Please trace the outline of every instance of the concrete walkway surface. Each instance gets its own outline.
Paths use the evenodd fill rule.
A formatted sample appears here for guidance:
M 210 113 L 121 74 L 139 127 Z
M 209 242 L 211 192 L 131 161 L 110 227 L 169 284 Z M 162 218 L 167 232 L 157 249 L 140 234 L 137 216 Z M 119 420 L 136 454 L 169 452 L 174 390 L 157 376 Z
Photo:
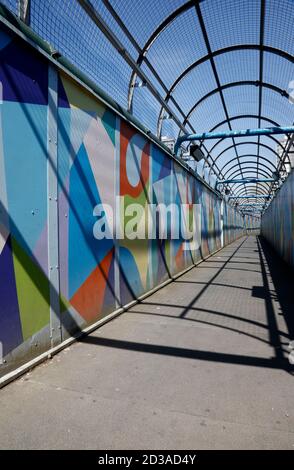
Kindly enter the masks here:
M 249 449 L 294 449 L 294 380 L 289 359 L 289 340 L 293 339 L 294 293 L 293 275 L 260 237 L 250 236 L 238 240 L 118 317 L 0 391 L 0 449 Z

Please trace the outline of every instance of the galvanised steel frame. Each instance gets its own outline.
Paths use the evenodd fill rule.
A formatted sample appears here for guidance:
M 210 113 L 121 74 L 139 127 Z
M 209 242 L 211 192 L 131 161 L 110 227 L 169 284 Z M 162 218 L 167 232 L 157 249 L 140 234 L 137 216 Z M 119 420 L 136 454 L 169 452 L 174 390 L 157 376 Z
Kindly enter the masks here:
M 96 11 L 88 0 L 77 0 L 82 7 L 96 24 L 132 69 L 129 85 L 128 98 L 128 110 L 132 112 L 135 91 L 138 77 L 140 78 L 160 104 L 161 108 L 159 113 L 157 126 L 158 136 L 161 136 L 163 121 L 167 115 L 171 117 L 179 128 L 179 135 L 183 133 L 196 132 L 190 119 L 199 104 L 215 94 L 219 94 L 226 119 L 215 125 L 214 129 L 225 123 L 232 129 L 232 120 L 241 119 L 241 116 L 230 116 L 227 107 L 223 91 L 232 87 L 247 86 L 255 86 L 259 88 L 258 103 L 258 113 L 254 115 L 242 115 L 242 117 L 249 116 L 257 118 L 259 128 L 262 121 L 266 120 L 276 126 L 280 125 L 262 115 L 263 91 L 266 88 L 280 95 L 282 99 L 287 99 L 288 95 L 286 91 L 273 84 L 264 82 L 264 52 L 278 56 L 291 63 L 294 62 L 293 56 L 284 50 L 264 43 L 266 0 L 260 0 L 260 13 L 259 42 L 255 44 L 235 44 L 216 50 L 212 50 L 200 6 L 201 0 L 188 1 L 175 10 L 155 29 L 141 48 L 111 4 L 109 0 L 102 0 L 102 2 L 138 53 L 136 61 L 131 57 L 118 39 Z M 176 79 L 169 89 L 164 82 L 148 59 L 148 52 L 163 32 L 182 14 L 193 8 L 198 19 L 207 51 L 205 55 L 187 67 Z M 254 50 L 259 52 L 259 70 L 258 81 L 240 81 L 221 85 L 214 58 L 228 53 L 243 50 Z M 191 71 L 205 62 L 210 62 L 217 87 L 200 98 L 191 108 L 186 115 L 173 95 L 174 90 Z M 224 178 L 223 171 L 224 167 L 220 167 L 216 164 L 221 154 L 213 154 L 213 149 L 209 152 L 204 143 L 200 142 L 205 154 L 205 161 L 210 170 L 219 178 Z M 232 136 L 232 146 L 225 150 L 233 149 L 236 157 L 229 162 L 233 164 L 232 169 L 236 167 L 235 160 L 239 169 L 239 174 L 243 177 L 243 169 L 246 162 L 242 162 L 243 155 L 239 155 L 237 145 L 234 136 Z M 264 166 L 265 156 L 261 153 L 265 145 L 261 143 L 259 135 L 257 139 L 256 168 L 256 176 L 260 174 Z M 146 65 L 166 94 L 163 98 L 142 70 L 142 64 Z M 278 170 L 284 168 L 287 161 L 287 149 L 284 148 L 282 158 L 272 149 L 277 156 Z M 257 182 L 254 193 L 261 192 L 262 188 Z M 272 184 L 270 189 L 271 195 L 276 185 Z M 169 105 L 169 101 L 173 105 L 173 110 Z M 244 186 L 246 192 L 249 188 Z M 278 141 L 274 139 L 278 146 Z M 224 166 L 228 165 L 227 161 Z

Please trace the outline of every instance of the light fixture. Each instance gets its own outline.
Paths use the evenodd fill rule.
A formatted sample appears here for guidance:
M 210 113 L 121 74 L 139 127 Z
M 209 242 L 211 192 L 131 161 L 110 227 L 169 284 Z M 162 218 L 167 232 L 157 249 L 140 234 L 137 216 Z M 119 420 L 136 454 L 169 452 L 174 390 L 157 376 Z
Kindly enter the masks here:
M 201 161 L 204 157 L 204 155 L 202 151 L 200 150 L 200 146 L 196 144 L 191 144 L 189 148 L 190 152 L 190 156 L 192 156 L 197 162 Z
M 278 171 L 274 171 L 272 174 L 272 178 L 276 181 L 280 180 L 279 179 L 279 175 Z

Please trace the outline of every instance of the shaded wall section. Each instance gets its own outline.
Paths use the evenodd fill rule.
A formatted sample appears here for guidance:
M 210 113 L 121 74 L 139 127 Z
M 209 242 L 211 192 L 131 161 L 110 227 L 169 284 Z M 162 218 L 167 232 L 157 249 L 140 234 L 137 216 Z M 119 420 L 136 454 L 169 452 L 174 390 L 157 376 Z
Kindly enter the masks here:
M 285 261 L 291 265 L 294 269 L 294 173 L 293 170 L 282 186 L 263 215 L 261 221 L 261 233 L 270 243 Z
M 64 72 L 60 72 L 51 61 L 9 30 L 3 29 L 0 33 L 0 79 L 1 83 L 0 126 L 0 344 L 4 359 L 0 365 L 0 376 L 5 374 L 125 305 L 242 235 L 244 231 L 244 223 L 241 216 L 154 142 L 112 110 L 97 97 Z M 150 211 L 150 204 L 157 208 L 160 204 L 168 207 L 173 202 L 175 212 L 166 219 L 166 237 L 162 236 L 157 218 Z M 140 228 L 146 236 L 130 239 L 134 203 L 137 208 L 135 229 Z M 104 229 L 110 236 L 101 239 L 95 235 L 95 228 L 104 219 Z M 194 234 L 188 242 L 180 230 L 185 226 Z M 179 225 L 179 237 L 172 237 L 172 221 Z M 188 209 L 184 215 L 181 210 L 183 205 Z

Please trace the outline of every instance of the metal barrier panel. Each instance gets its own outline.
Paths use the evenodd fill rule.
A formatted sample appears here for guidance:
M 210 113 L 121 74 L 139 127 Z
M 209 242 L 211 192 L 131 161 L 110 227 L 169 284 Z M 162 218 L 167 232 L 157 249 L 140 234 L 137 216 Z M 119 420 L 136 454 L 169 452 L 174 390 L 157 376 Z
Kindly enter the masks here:
M 227 203 L 224 202 L 223 226 L 224 234 L 224 244 L 226 245 L 230 243 L 244 234 L 244 230 L 246 227 L 246 223 L 240 213 L 238 212 L 231 206 Z
M 99 97 L 81 85 L 25 41 L 3 26 L 0 33 L 0 82 L 1 88 L 0 123 L 0 314 L 1 376 L 56 346 L 65 340 L 176 275 L 221 247 L 221 199 L 150 139 L 104 104 Z M 243 218 L 232 207 L 225 205 L 223 229 L 225 245 L 244 233 Z M 158 209 L 160 204 L 164 207 L 173 206 L 164 227 L 160 226 L 152 208 Z M 173 228 L 179 229 L 179 236 L 173 237 Z M 133 231 L 138 231 L 139 237 L 132 238 Z M 101 238 L 101 230 L 108 235 Z M 185 236 L 190 231 L 194 238 Z
M 1 85 L 0 124 L 0 234 L 0 340 L 3 346 L 3 352 L 6 362 L 1 367 L 1 374 L 36 355 L 50 347 L 50 300 L 48 250 L 48 213 L 47 172 L 50 156 L 48 150 L 48 119 L 49 115 L 48 98 L 48 62 L 33 49 L 1 29 L 0 34 L 0 81 Z
M 262 216 L 261 223 L 261 233 L 271 244 L 286 262 L 294 268 L 294 172 L 292 171 L 283 185 L 271 202 L 269 206 Z

